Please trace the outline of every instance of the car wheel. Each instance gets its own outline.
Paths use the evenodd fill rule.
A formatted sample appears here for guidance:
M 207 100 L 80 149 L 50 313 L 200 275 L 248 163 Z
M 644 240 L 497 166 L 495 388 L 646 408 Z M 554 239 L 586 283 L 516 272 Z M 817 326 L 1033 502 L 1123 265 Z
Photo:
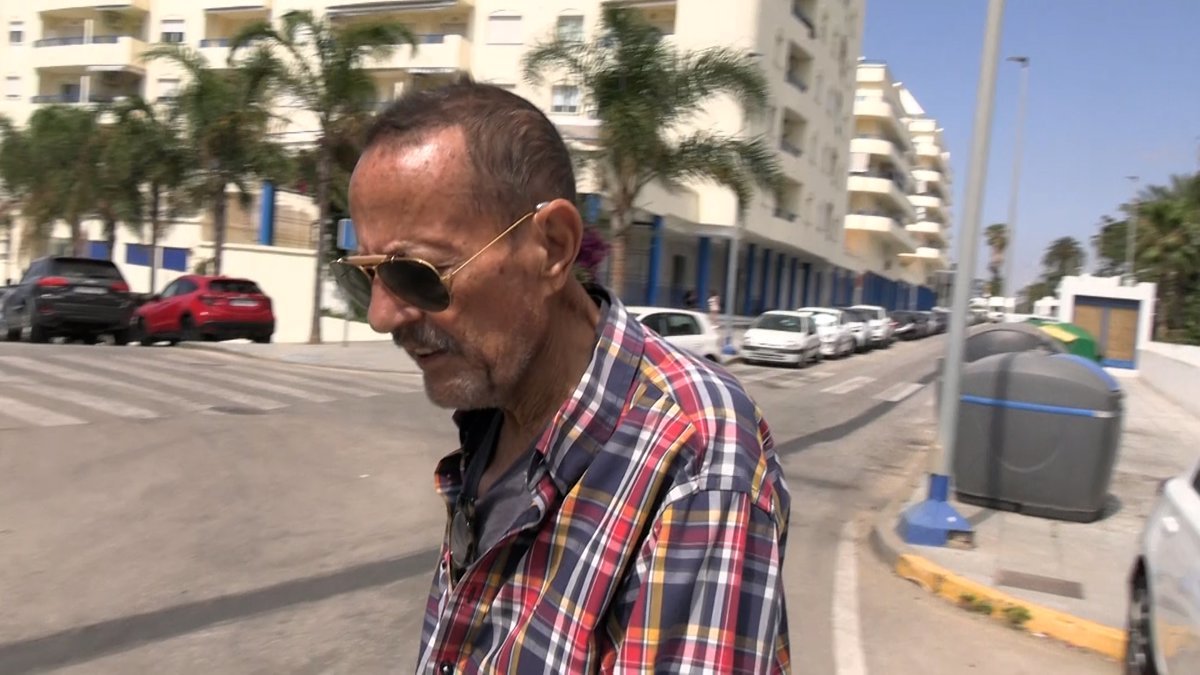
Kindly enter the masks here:
M 139 343 L 143 346 L 152 346 L 156 341 L 153 335 L 149 334 L 145 325 L 144 319 L 138 318 L 135 325 L 135 331 Z
M 272 340 L 272 334 L 262 335 L 256 336 L 252 338 L 253 342 L 258 343 L 270 343 Z M 715 360 L 710 356 L 706 358 L 708 358 L 711 360 Z
M 129 329 L 123 329 L 112 332 L 112 336 L 114 345 L 119 346 L 126 346 L 130 340 L 130 333 Z
M 180 323 L 181 341 L 195 341 L 200 339 L 200 335 L 191 317 L 186 315 L 181 318 Z
M 10 342 L 14 342 L 19 341 L 21 337 L 21 333 L 20 329 L 7 328 L 5 334 L 6 340 Z
M 36 322 L 31 322 L 29 330 L 29 341 L 33 343 L 46 343 L 50 341 L 51 336 L 45 327 L 37 324 Z
M 1125 671 L 1127 675 L 1157 675 L 1152 655 L 1150 598 L 1144 575 L 1139 572 L 1132 585 L 1127 613 L 1127 623 L 1126 627 L 1127 637 L 1125 659 Z

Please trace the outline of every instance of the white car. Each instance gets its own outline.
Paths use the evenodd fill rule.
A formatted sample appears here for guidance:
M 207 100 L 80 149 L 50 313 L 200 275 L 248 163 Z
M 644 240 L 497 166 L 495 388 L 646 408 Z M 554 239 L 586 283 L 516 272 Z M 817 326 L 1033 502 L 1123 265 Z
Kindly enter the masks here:
M 1130 577 L 1130 594 L 1127 624 L 1126 673 L 1172 675 L 1200 673 L 1200 461 L 1190 471 L 1163 482 L 1154 508 L 1148 517 L 1140 541 L 1139 554 Z
M 639 306 L 631 306 L 626 309 L 644 325 L 660 335 L 670 343 L 703 358 L 719 363 L 723 362 L 722 355 L 723 337 L 706 315 L 700 312 L 683 309 Z
M 812 315 L 821 343 L 821 353 L 823 357 L 838 357 L 851 354 L 856 350 L 857 342 L 845 315 L 841 310 L 822 307 L 804 307 L 795 311 Z
M 753 322 L 744 335 L 741 350 L 742 360 L 746 363 L 778 363 L 802 367 L 821 358 L 821 342 L 811 314 L 784 310 L 774 310 L 762 314 Z
M 887 310 L 881 306 L 863 305 L 855 305 L 850 308 L 868 316 L 868 338 L 873 346 L 889 347 L 893 339 L 894 324 Z

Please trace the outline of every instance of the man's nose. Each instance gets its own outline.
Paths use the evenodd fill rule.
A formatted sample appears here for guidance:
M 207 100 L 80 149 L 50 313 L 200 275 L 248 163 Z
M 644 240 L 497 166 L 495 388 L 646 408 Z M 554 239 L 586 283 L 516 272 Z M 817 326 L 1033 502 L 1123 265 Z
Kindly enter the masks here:
M 370 304 L 367 314 L 368 322 L 372 329 L 379 333 L 390 333 L 420 320 L 422 312 L 416 307 L 404 301 L 385 288 L 377 277 L 373 282 Z

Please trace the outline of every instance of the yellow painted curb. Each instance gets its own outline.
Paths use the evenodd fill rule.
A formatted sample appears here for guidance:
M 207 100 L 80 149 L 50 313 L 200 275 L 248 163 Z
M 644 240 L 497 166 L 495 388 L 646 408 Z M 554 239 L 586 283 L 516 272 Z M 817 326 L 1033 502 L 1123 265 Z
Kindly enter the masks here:
M 919 556 L 902 553 L 896 562 L 895 571 L 899 576 L 914 581 L 927 590 L 956 604 L 961 604 L 964 595 L 971 596 L 977 601 L 987 601 L 994 609 L 991 616 L 1005 622 L 1004 608 L 1016 606 L 1024 607 L 1031 616 L 1023 625 L 1029 632 L 1042 634 L 1080 648 L 1089 650 L 1119 661 L 1124 657 L 1126 638 L 1125 631 L 1021 600 L 985 585 L 955 574 Z

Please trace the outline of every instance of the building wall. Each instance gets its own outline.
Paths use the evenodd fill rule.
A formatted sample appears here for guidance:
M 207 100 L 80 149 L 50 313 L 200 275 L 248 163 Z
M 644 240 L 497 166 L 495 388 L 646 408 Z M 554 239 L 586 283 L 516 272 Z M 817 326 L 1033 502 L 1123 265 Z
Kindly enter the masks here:
M 693 129 L 759 134 L 776 148 L 790 185 L 780 194 L 755 194 L 744 220 L 746 241 L 823 265 L 846 266 L 843 237 L 849 140 L 853 133 L 853 92 L 865 10 L 865 0 L 727 0 L 679 0 L 635 3 L 681 50 L 728 46 L 755 51 L 771 85 L 772 103 L 760 118 L 743 119 L 731 100 L 714 100 L 693 122 Z M 325 3 L 302 0 L 244 0 L 236 11 L 220 0 L 53 1 L 51 5 L 0 0 L 0 21 L 6 22 L 0 41 L 0 74 L 6 79 L 0 110 L 21 125 L 38 105 L 53 98 L 116 97 L 135 93 L 152 100 L 171 95 L 184 83 L 180 71 L 166 61 L 142 61 L 140 52 L 166 39 L 200 51 L 214 68 L 227 63 L 229 38 L 250 20 L 279 16 L 292 9 L 309 9 L 340 21 L 354 21 L 364 10 L 381 17 L 380 3 L 350 0 Z M 407 47 L 370 62 L 381 106 L 410 87 L 435 86 L 460 71 L 470 71 L 477 79 L 507 86 L 543 107 L 567 136 L 594 132 L 596 122 L 585 99 L 556 100 L 552 86 L 572 84 L 554 79 L 537 89 L 525 82 L 518 64 L 527 47 L 578 20 L 591 35 L 601 15 L 601 0 L 464 0 L 440 9 L 387 10 L 421 36 L 416 52 Z M 713 259 L 736 223 L 736 203 L 730 191 L 701 182 L 678 194 L 648 186 L 638 204 L 644 213 L 665 216 L 678 233 L 702 229 L 714 237 Z M 276 209 L 276 244 L 298 247 L 311 246 L 311 216 L 303 207 L 286 205 L 281 192 Z M 315 121 L 288 101 L 280 101 L 279 139 L 294 143 L 310 142 Z M 260 207 L 256 195 L 249 208 L 230 207 L 230 243 L 255 244 Z M 194 249 L 209 238 L 206 214 L 199 215 L 199 227 L 177 230 L 197 237 L 187 244 Z M 696 239 L 678 244 L 686 264 L 695 267 Z M 114 23 L 99 8 L 125 6 Z M 50 36 L 80 43 L 36 45 Z M 9 28 L 20 31 L 21 44 L 9 44 Z M 8 268 L 23 268 L 27 258 L 3 262 Z M 106 74 L 88 69 L 103 64 Z

